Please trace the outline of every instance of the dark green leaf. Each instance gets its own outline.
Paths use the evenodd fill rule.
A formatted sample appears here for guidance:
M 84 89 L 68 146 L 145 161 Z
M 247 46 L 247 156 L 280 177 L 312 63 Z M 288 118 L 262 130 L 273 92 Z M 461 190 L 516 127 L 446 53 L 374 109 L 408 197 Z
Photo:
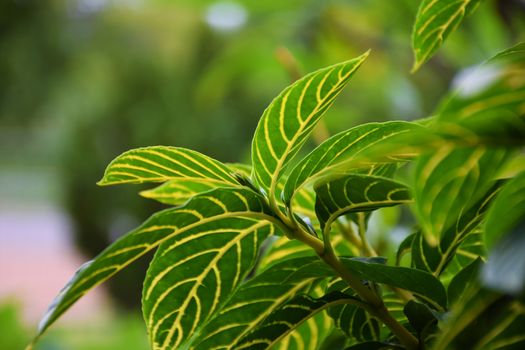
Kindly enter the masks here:
M 432 327 L 436 325 L 437 320 L 432 311 L 424 304 L 419 303 L 413 300 L 407 302 L 404 308 L 404 312 L 407 317 L 410 324 L 414 329 L 417 333 L 419 339 L 423 340 L 425 336 L 425 333 L 428 333 Z
M 366 261 L 343 258 L 342 263 L 352 272 L 356 274 L 361 280 L 369 280 L 377 283 L 381 283 L 413 292 L 426 301 L 437 307 L 446 308 L 447 304 L 447 298 L 445 290 L 441 282 L 431 274 L 417 269 L 402 267 L 390 266 L 382 264 L 372 263 Z
M 479 258 L 464 268 L 458 273 L 454 277 L 451 281 L 447 289 L 449 304 L 452 305 L 460 300 L 460 298 L 464 291 L 470 289 L 472 285 L 479 285 L 478 275 L 479 275 L 481 267 L 483 264 L 482 260 Z

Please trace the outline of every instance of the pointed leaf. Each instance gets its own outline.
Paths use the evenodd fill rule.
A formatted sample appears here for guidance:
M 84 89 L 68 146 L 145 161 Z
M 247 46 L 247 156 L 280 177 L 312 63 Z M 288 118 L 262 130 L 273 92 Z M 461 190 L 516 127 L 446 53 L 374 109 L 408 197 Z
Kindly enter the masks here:
M 457 28 L 464 18 L 474 11 L 482 0 L 423 0 L 420 5 L 416 18 L 412 34 L 412 45 L 414 50 L 415 58 L 413 69 L 415 71 L 430 58 L 452 32 Z
M 231 187 L 240 185 L 231 174 L 232 171 L 225 165 L 211 158 L 192 150 L 177 147 L 159 146 L 150 147 L 140 148 L 128 151 L 119 156 L 108 165 L 103 177 L 98 184 L 102 186 L 127 183 L 134 184 L 149 182 L 162 182 L 182 178 L 196 182 L 202 182 L 208 184 L 215 184 L 215 187 L 224 186 Z
M 262 324 L 267 317 L 289 300 L 296 296 L 305 292 L 311 287 L 315 279 L 309 279 L 287 283 L 285 281 L 289 275 L 305 264 L 318 259 L 317 257 L 306 257 L 289 260 L 272 266 L 255 277 L 242 284 L 221 310 L 210 321 L 200 333 L 192 348 L 206 350 L 214 348 L 221 349 L 236 349 L 240 341 Z
M 380 283 L 407 290 L 418 294 L 423 300 L 428 301 L 433 305 L 445 309 L 447 304 L 447 298 L 444 286 L 437 278 L 427 272 L 411 268 L 385 265 L 385 259 L 381 257 L 373 258 L 341 258 L 341 261 L 345 267 L 362 280 Z M 319 260 L 311 262 L 289 276 L 289 281 L 294 281 L 317 277 L 320 278 L 335 277 L 335 273 L 323 262 Z
M 264 239 L 273 233 L 274 228 L 270 222 L 251 218 L 227 218 L 200 225 L 161 243 L 150 265 L 145 279 L 142 303 L 144 317 L 153 349 L 175 349 L 187 347 L 214 313 L 218 311 L 230 295 L 245 278 L 254 266 L 260 246 Z
M 329 230 L 331 225 L 339 216 L 350 213 L 372 211 L 380 208 L 402 204 L 409 203 L 411 199 L 408 187 L 402 184 L 389 179 L 374 176 L 358 175 L 349 175 L 314 187 L 317 195 L 316 202 L 316 212 L 321 224 L 322 229 L 325 231 Z
M 84 294 L 163 242 L 172 238 L 216 221 L 223 220 L 233 217 L 245 217 L 258 218 L 262 220 L 273 220 L 270 209 L 266 206 L 264 198 L 249 190 L 237 189 L 217 189 L 217 190 L 195 197 L 185 205 L 180 207 L 166 210 L 153 215 L 140 227 L 124 236 L 111 245 L 92 261 L 76 274 L 56 299 L 40 323 L 38 336 L 42 334 L 49 326 Z
M 451 262 L 459 259 L 458 250 L 464 244 L 463 248 L 472 254 L 483 255 L 483 246 L 481 241 L 481 237 L 477 229 L 484 218 L 491 202 L 500 190 L 504 182 L 500 180 L 493 183 L 489 190 L 475 203 L 467 210 L 463 210 L 457 219 L 444 233 L 442 238 L 437 246 L 432 246 L 428 243 L 420 232 L 415 235 L 411 249 L 413 266 L 433 273 L 438 276 L 444 271 Z M 459 269 L 468 264 L 478 256 L 474 255 L 468 262 L 460 266 Z
M 456 148 L 447 146 L 438 150 L 434 153 L 421 156 L 416 162 L 414 176 L 414 211 L 423 229 L 425 236 L 431 245 L 435 246 L 448 228 L 453 226 L 460 216 L 485 195 L 492 185 L 497 172 L 507 159 L 509 154 L 506 150 L 488 149 L 483 147 L 471 148 Z
M 331 306 L 343 304 L 351 304 L 360 303 L 358 299 L 339 292 L 332 292 L 320 298 L 315 298 L 308 295 L 299 295 L 288 301 L 280 307 L 272 312 L 260 325 L 247 335 L 240 340 L 236 345 L 236 349 L 267 349 L 275 345 L 281 339 L 298 327 L 304 322 L 319 312 Z
M 252 145 L 252 155 L 253 171 L 252 176 L 265 192 L 273 195 L 279 180 L 289 162 L 297 153 L 323 114 L 332 104 L 337 96 L 369 54 L 365 54 L 355 59 L 316 71 L 306 76 L 287 88 L 275 99 L 271 103 L 264 112 L 256 129 Z
M 386 147 L 391 141 L 396 139 L 402 135 L 409 135 L 422 127 L 416 124 L 406 122 L 394 121 L 396 122 L 372 123 L 360 125 L 331 137 L 320 145 L 296 165 L 291 172 L 285 184 L 283 192 L 283 196 L 285 203 L 290 203 L 296 191 L 304 184 L 316 180 L 332 171 L 353 170 L 365 165 L 370 166 L 370 158 L 374 159 L 368 152 L 374 149 L 382 146 Z M 382 162 L 386 161 L 384 158 L 377 161 Z M 390 159 L 391 162 L 397 159 Z
M 447 305 L 447 298 L 445 290 L 441 282 L 432 275 L 423 271 L 411 268 L 391 266 L 346 258 L 341 261 L 347 268 L 358 275 L 362 279 L 384 284 L 414 292 L 420 296 L 423 300 L 428 301 L 435 306 L 439 306 L 445 309 Z

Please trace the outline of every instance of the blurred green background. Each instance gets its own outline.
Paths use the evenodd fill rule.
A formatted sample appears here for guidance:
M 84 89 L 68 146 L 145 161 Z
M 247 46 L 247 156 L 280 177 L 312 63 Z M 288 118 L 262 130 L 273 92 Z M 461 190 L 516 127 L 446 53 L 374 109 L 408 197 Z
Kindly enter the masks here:
M 326 117 L 326 130 L 317 130 L 316 140 L 366 121 L 409 120 L 426 117 L 465 70 L 525 37 L 525 0 L 486 0 L 448 41 L 435 57 L 415 75 L 409 74 L 412 62 L 410 43 L 411 29 L 419 1 L 411 0 L 301 0 L 230 1 L 178 0 L 5 0 L 0 3 L 0 274 L 0 288 L 0 349 L 20 349 L 26 344 L 47 304 L 81 262 L 94 256 L 121 234 L 134 227 L 162 206 L 137 196 L 139 187 L 98 188 L 95 184 L 111 159 L 127 149 L 151 145 L 173 145 L 191 148 L 226 162 L 249 161 L 249 145 L 259 117 L 270 100 L 299 75 L 358 55 L 371 48 L 372 54 Z M 140 288 L 148 258 L 122 272 L 99 292 L 99 296 L 75 316 L 58 323 L 38 349 L 146 349 L 147 343 L 139 312 Z

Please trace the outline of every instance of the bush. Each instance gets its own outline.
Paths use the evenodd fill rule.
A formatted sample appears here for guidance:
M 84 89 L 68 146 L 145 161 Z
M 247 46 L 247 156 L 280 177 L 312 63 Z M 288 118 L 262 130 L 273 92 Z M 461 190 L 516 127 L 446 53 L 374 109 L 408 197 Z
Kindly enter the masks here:
M 524 346 L 525 310 L 522 300 L 525 283 L 524 235 L 525 219 L 525 175 L 522 148 L 525 141 L 525 43 L 503 51 L 480 66 L 467 81 L 447 97 L 432 117 L 412 122 L 400 121 L 363 124 L 332 136 L 305 156 L 299 152 L 318 122 L 370 53 L 314 72 L 285 89 L 265 110 L 252 140 L 252 165 L 222 163 L 195 151 L 177 147 L 158 146 L 135 149 L 120 155 L 108 167 L 99 185 L 129 183 L 162 182 L 160 186 L 140 194 L 174 207 L 153 215 L 144 224 L 112 244 L 96 258 L 82 267 L 55 301 L 41 324 L 39 336 L 80 297 L 149 251 L 157 249 L 144 281 L 142 305 L 151 345 L 155 349 L 203 349 L 330 348 L 336 342 L 349 349 L 432 348 L 518 349 Z M 421 5 L 414 28 L 415 71 L 428 60 L 465 15 L 473 11 L 480 1 L 424 1 Z M 408 205 L 417 221 L 415 228 L 397 247 L 394 262 L 380 256 L 369 238 L 371 212 L 387 207 Z

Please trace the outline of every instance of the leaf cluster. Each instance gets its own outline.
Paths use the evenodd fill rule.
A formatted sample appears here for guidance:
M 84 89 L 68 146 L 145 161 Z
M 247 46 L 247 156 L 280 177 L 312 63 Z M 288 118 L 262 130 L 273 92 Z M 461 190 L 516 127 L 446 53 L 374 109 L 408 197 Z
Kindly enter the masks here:
M 144 317 L 152 349 L 325 349 L 338 336 L 347 349 L 438 349 L 465 348 L 486 349 L 524 347 L 525 307 L 523 300 L 525 285 L 524 235 L 525 219 L 525 174 L 522 151 L 525 138 L 525 43 L 504 51 L 480 66 L 477 73 L 490 70 L 493 79 L 473 92 L 461 88 L 449 94 L 432 117 L 412 122 L 399 121 L 363 124 L 330 137 L 299 160 L 300 150 L 318 123 L 369 54 L 310 73 L 281 92 L 264 111 L 252 140 L 252 165 L 222 163 L 195 151 L 177 147 L 159 146 L 135 149 L 118 156 L 108 167 L 99 185 L 157 183 L 161 185 L 140 194 L 171 206 L 157 213 L 81 268 L 57 298 L 40 324 L 39 336 L 84 294 L 150 251 L 156 250 L 144 282 L 142 302 Z M 479 1 L 424 1 L 421 5 L 413 32 L 417 67 L 426 61 L 463 17 L 474 10 Z M 398 247 L 395 262 L 382 258 L 368 237 L 371 212 L 394 206 L 408 206 L 418 223 Z M 400 172 L 411 173 L 406 181 L 399 181 Z

